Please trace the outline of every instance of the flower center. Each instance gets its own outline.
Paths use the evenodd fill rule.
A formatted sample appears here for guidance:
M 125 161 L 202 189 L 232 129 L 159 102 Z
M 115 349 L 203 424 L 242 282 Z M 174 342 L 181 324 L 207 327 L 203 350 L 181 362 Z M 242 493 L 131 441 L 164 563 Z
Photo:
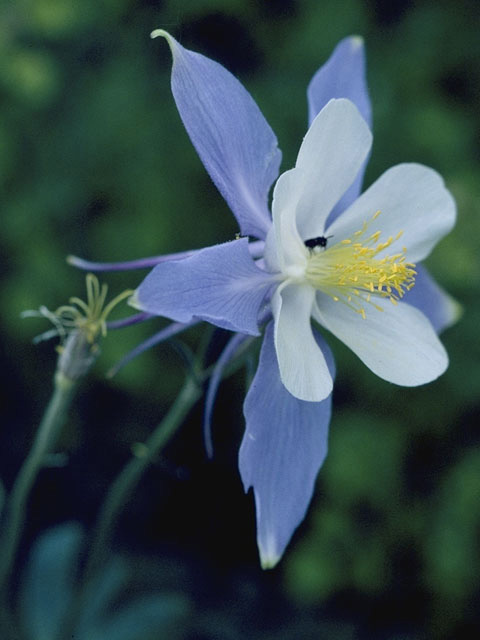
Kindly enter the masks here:
M 365 222 L 360 230 L 356 231 L 352 236 L 324 249 L 316 247 L 310 250 L 305 276 L 308 282 L 317 289 L 328 295 L 335 301 L 344 303 L 365 318 L 365 303 L 372 304 L 379 312 L 384 309 L 376 302 L 380 299 L 389 299 L 394 305 L 409 290 L 414 286 L 416 273 L 414 264 L 406 261 L 406 250 L 404 246 L 401 252 L 390 255 L 377 256 L 402 236 L 403 230 L 394 237 L 390 236 L 386 241 L 380 242 L 381 230 L 366 236 L 370 224 L 379 217 L 381 211 L 377 211 L 369 222 Z

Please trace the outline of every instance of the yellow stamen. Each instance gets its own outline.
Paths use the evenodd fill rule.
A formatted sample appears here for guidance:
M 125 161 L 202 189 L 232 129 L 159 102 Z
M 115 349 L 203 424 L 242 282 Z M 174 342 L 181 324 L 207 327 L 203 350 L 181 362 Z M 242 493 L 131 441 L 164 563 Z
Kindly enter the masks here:
M 395 237 L 391 236 L 380 243 L 381 232 L 379 229 L 365 238 L 367 230 L 372 222 L 378 218 L 381 211 L 377 211 L 369 222 L 364 222 L 362 228 L 354 233 L 350 238 L 344 239 L 322 251 L 309 254 L 305 275 L 308 282 L 317 289 L 330 296 L 333 300 L 342 302 L 365 318 L 366 314 L 363 303 L 372 304 L 379 312 L 384 309 L 373 301 L 379 298 L 388 298 L 394 305 L 414 286 L 416 273 L 414 264 L 406 261 L 406 247 L 396 254 L 379 256 L 383 252 L 402 236 L 403 231 L 399 231 Z

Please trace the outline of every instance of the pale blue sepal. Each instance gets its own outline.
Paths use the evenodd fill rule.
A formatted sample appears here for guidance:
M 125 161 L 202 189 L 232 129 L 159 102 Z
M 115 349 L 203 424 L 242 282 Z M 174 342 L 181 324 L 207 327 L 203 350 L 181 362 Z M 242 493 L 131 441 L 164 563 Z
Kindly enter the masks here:
M 268 193 L 273 182 L 277 177 L 282 155 L 277 146 L 277 139 L 252 97 L 235 77 L 219 64 L 200 54 L 185 49 L 169 34 L 161 29 L 153 32 L 152 37 L 161 36 L 166 38 L 171 49 L 173 58 L 172 79 L 172 91 L 183 123 L 204 165 L 236 217 L 242 234 L 264 239 L 271 223 L 268 205 Z
M 347 98 L 355 104 L 370 128 L 372 124 L 371 106 L 366 79 L 366 60 L 363 39 L 359 36 L 350 36 L 340 41 L 325 64 L 321 66 L 312 78 L 307 89 L 309 126 L 324 106 L 333 98 Z
M 336 47 L 328 60 L 315 74 L 310 82 L 307 90 L 309 126 L 321 110 L 332 98 L 346 98 L 353 102 L 370 128 L 372 127 L 372 113 L 366 78 L 366 65 L 365 50 L 362 37 L 357 36 L 351 36 L 342 40 Z M 357 198 L 361 191 L 365 169 L 368 162 L 367 157 L 354 182 L 333 209 L 328 220 L 328 225 Z
M 407 292 L 402 300 L 407 303 L 418 308 L 429 319 L 435 330 L 438 333 L 451 326 L 457 322 L 462 314 L 462 306 L 440 287 L 425 267 L 421 265 L 416 266 L 417 275 L 415 279 L 415 285 L 411 290 Z
M 304 517 L 312 496 L 316 477 L 327 453 L 328 428 L 331 414 L 331 396 L 321 402 L 310 402 L 298 400 L 286 390 L 280 379 L 273 338 L 273 323 L 269 322 L 266 330 L 257 371 L 246 398 L 244 406 L 246 429 L 239 453 L 239 467 L 245 490 L 254 489 L 257 524 L 257 540 L 262 568 L 272 568 L 279 561 L 295 530 Z M 324 354 L 333 378 L 334 372 L 333 358 L 329 348 L 319 334 L 315 332 L 316 339 Z
M 156 266 L 142 282 L 129 302 L 132 306 L 152 314 L 167 317 L 177 322 L 188 323 L 195 319 L 204 320 L 222 328 L 252 335 L 259 335 L 257 319 L 259 310 L 266 294 L 273 282 L 271 275 L 258 268 L 250 254 L 246 237 L 237 240 L 199 250 L 190 256 L 181 260 L 165 262 Z

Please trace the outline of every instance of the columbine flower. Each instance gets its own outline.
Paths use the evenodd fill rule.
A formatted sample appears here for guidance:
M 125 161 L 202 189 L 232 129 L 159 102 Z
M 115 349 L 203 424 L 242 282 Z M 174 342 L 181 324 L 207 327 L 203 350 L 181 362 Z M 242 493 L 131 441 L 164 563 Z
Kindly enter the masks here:
M 259 317 L 265 328 L 258 369 L 245 401 L 246 432 L 240 450 L 239 464 L 245 490 L 253 487 L 256 501 L 257 539 L 263 567 L 275 566 L 309 505 L 317 473 L 326 455 L 334 365 L 330 352 L 316 327 L 327 329 L 348 345 L 373 372 L 389 381 L 409 387 L 437 379 L 447 366 L 447 355 L 435 332 L 454 322 L 454 304 L 419 264 L 454 224 L 455 204 L 438 173 L 419 164 L 401 164 L 389 170 L 360 196 L 364 168 L 371 148 L 370 105 L 365 80 L 363 41 L 356 37 L 344 39 L 309 84 L 308 93 L 310 127 L 302 143 L 295 167 L 279 176 L 273 194 L 272 217 L 268 207 L 268 192 L 278 173 L 281 157 L 275 136 L 250 95 L 232 75 L 216 62 L 185 49 L 165 31 L 153 32 L 168 40 L 173 56 L 172 89 L 181 118 L 209 174 L 236 216 L 242 235 L 259 239 L 251 243 L 247 237 L 197 251 L 157 265 L 137 290 L 132 303 L 140 310 L 186 323 L 201 319 L 242 335 L 259 335 Z M 223 364 L 243 340 L 235 335 L 221 360 Z

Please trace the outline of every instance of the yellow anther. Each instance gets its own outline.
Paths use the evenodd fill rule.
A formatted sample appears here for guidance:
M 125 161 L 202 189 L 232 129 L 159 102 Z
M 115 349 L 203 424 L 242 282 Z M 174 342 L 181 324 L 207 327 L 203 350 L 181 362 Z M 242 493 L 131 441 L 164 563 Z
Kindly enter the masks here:
M 329 295 L 333 300 L 342 302 L 364 317 L 367 317 L 362 302 L 369 303 L 382 312 L 384 309 L 374 302 L 375 298 L 389 298 L 394 305 L 408 291 L 414 286 L 416 273 L 414 264 L 406 261 L 406 249 L 391 255 L 378 256 L 402 236 L 402 230 L 380 242 L 382 231 L 378 230 L 367 236 L 367 232 L 372 222 L 378 218 L 381 211 L 377 211 L 369 222 L 365 222 L 359 230 L 354 232 L 349 238 L 345 238 L 318 253 L 312 253 L 309 257 L 305 274 L 307 281 L 317 289 Z

